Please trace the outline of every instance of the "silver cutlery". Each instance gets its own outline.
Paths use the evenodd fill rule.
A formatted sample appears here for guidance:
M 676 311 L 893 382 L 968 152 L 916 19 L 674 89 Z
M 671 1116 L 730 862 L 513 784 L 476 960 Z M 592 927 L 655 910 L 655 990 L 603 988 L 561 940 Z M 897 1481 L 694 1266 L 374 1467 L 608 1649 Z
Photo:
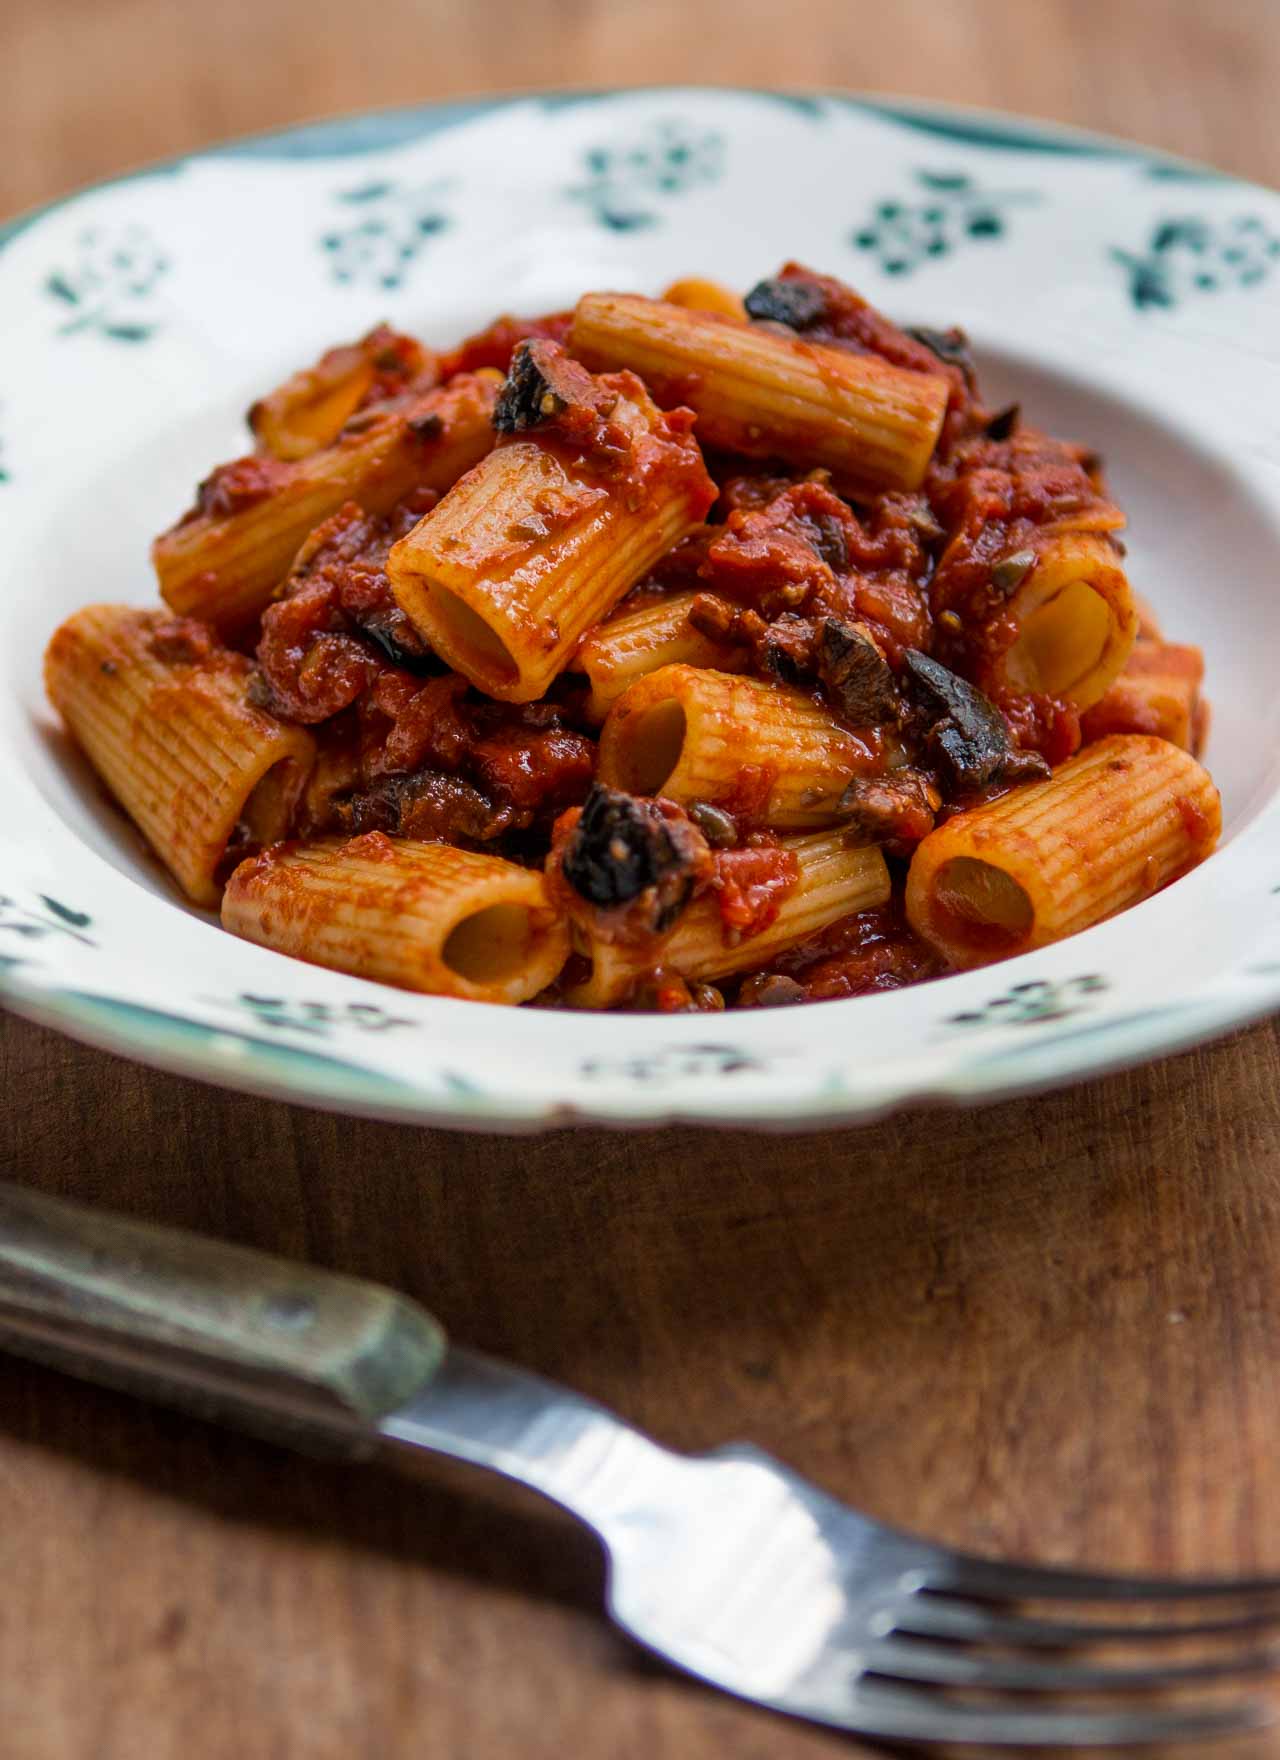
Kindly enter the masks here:
M 1261 1635 L 1280 1622 L 1280 1579 L 1161 1580 L 988 1561 L 897 1532 L 844 1505 L 756 1448 L 736 1443 L 697 1457 L 672 1453 L 594 1403 L 532 1374 L 449 1344 L 433 1317 L 395 1291 L 255 1252 L 116 1217 L 0 1182 L 0 1347 L 297 1446 L 365 1458 L 380 1450 L 422 1450 L 472 1463 L 540 1492 L 595 1531 L 608 1553 L 607 1611 L 626 1634 L 667 1662 L 713 1686 L 771 1709 L 879 1739 L 1026 1745 L 1116 1745 L 1221 1737 L 1271 1720 L 1262 1696 L 1192 1694 L 1189 1704 L 1149 1699 L 1280 1667 L 1280 1651 Z

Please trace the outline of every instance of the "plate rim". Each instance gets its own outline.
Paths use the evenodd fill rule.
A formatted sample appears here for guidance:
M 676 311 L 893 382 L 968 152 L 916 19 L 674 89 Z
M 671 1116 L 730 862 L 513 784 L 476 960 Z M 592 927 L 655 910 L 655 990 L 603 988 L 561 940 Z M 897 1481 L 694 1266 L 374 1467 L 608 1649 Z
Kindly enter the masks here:
M 562 98 L 586 102 L 621 97 L 703 94 L 839 103 L 909 125 L 912 119 L 935 115 L 1014 125 L 1015 134 L 985 144 L 1035 150 L 1036 140 L 1050 151 L 1053 137 L 1078 143 L 1084 149 L 1166 162 L 1240 186 L 1278 193 L 1271 185 L 1140 140 L 1024 112 L 863 88 L 656 82 L 643 84 L 536 86 L 481 90 L 464 96 L 346 109 L 312 116 L 300 122 L 220 136 L 198 148 L 142 159 L 106 176 L 77 185 L 49 199 L 0 216 L 0 252 L 21 233 L 76 200 L 205 159 L 234 156 L 246 149 L 341 129 L 374 119 L 380 122 L 457 110 L 476 115 L 511 104 Z

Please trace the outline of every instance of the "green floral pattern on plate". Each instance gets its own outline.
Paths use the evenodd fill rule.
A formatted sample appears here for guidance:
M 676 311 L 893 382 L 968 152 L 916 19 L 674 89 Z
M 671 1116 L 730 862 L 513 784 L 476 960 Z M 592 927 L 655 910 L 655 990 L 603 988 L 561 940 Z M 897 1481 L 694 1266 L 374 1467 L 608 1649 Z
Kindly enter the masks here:
M 275 1039 L 224 1029 L 207 1023 L 118 998 L 73 991 L 59 994 L 73 1008 L 80 1025 L 87 1027 L 107 1025 L 128 1035 L 135 1043 L 176 1061 L 191 1051 L 212 1055 L 223 1068 L 242 1065 L 262 1081 L 285 1079 L 301 1083 L 312 1095 L 340 1099 L 389 1098 L 411 1092 L 409 1086 L 387 1073 L 306 1048 L 299 1048 Z
M 233 1005 L 247 1012 L 258 1024 L 271 1028 L 297 1031 L 321 1037 L 331 1036 L 335 1030 L 350 1027 L 369 1033 L 380 1033 L 399 1028 L 411 1028 L 416 1024 L 411 1018 L 395 1015 L 380 1006 L 360 1003 L 337 1005 L 241 992 Z
M 118 229 L 90 227 L 78 234 L 75 259 L 49 273 L 44 285 L 46 294 L 69 313 L 57 329 L 61 337 L 89 331 L 114 342 L 139 343 L 149 339 L 158 327 L 150 302 L 158 284 L 170 266 L 149 232 L 141 226 L 131 225 Z
M 642 136 L 610 144 L 593 145 L 582 155 L 586 180 L 568 187 L 568 197 L 582 204 L 600 224 L 618 233 L 653 227 L 659 220 L 658 207 L 664 202 L 701 184 L 714 183 L 723 172 L 725 144 L 722 134 L 673 120 L 661 122 Z
M 13 935 L 27 941 L 41 940 L 50 935 L 67 935 L 89 947 L 98 945 L 85 931 L 92 926 L 92 918 L 86 913 L 72 909 L 51 896 L 42 893 L 36 895 L 38 902 L 34 905 L 24 905 L 10 896 L 0 894 L 0 935 Z
M 652 1052 L 618 1059 L 596 1056 L 585 1059 L 580 1066 L 581 1075 L 589 1081 L 623 1080 L 644 1085 L 660 1085 L 674 1080 L 738 1076 L 766 1071 L 768 1064 L 757 1056 L 733 1045 L 717 1042 L 659 1048 Z
M 338 283 L 370 285 L 390 291 L 399 288 L 431 239 L 448 229 L 452 222 L 440 199 L 451 186 L 444 180 L 422 186 L 405 185 L 393 180 L 373 180 L 336 193 L 333 201 L 341 206 L 344 223 L 337 223 L 320 238 L 320 247 L 328 258 L 333 279 Z
M 1060 1021 L 1088 1009 L 1091 1005 L 1088 999 L 1107 991 L 1107 980 L 1099 974 L 1087 974 L 1059 981 L 1034 980 L 1017 983 L 978 1009 L 965 1011 L 948 1016 L 947 1025 L 969 1029 L 1002 1025 L 1026 1025 Z
M 1219 220 L 1196 215 L 1162 219 L 1153 228 L 1145 248 L 1138 251 L 1114 248 L 1110 255 L 1127 272 L 1130 300 L 1139 311 L 1155 308 L 1172 309 L 1189 296 L 1231 288 L 1253 288 L 1266 280 L 1280 260 L 1280 234 L 1268 227 L 1258 215 L 1250 213 Z
M 219 1062 L 252 1063 L 260 1076 L 300 1078 L 318 1094 L 336 1079 L 349 1098 L 357 1099 L 365 1089 L 373 1099 L 410 1091 L 398 1079 L 339 1058 L 283 1044 L 272 1038 L 222 1027 L 122 998 L 83 990 L 43 989 L 38 993 L 70 1011 L 83 1027 L 109 1025 L 149 1048 L 171 1054 L 195 1049 L 212 1054 Z M 237 1000 L 259 1024 L 324 1034 L 337 1025 L 355 1025 L 371 1031 L 414 1024 L 375 1005 L 350 1004 L 338 1007 L 242 994 Z M 93 926 L 93 916 L 41 891 L 27 904 L 10 895 L 0 895 L 0 937 L 14 936 L 24 945 L 64 935 L 95 950 L 99 944 L 88 932 Z M 33 962 L 27 957 L 0 951 L 0 972 L 9 973 Z M 468 1085 L 445 1072 L 442 1079 L 451 1092 L 461 1093 Z
M 853 233 L 850 241 L 859 250 L 875 256 L 881 271 L 891 275 L 906 275 L 930 260 L 942 258 L 968 242 L 989 243 L 1005 237 L 1008 209 L 1041 201 L 1043 197 L 1035 191 L 990 188 L 962 170 L 920 170 L 914 173 L 915 190 L 910 198 L 885 198 L 876 203 L 868 220 Z

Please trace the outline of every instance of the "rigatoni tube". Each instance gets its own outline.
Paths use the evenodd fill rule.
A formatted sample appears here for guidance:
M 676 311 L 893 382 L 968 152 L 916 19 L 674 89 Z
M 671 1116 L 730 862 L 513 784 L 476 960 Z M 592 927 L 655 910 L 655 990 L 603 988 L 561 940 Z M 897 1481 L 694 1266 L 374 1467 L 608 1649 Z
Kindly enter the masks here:
M 664 291 L 662 297 L 664 302 L 685 308 L 709 312 L 744 320 L 747 315 L 743 299 L 738 293 L 724 284 L 704 277 L 682 277 L 670 284 Z
M 357 342 L 328 349 L 314 365 L 301 370 L 251 406 L 248 415 L 249 425 L 262 449 L 279 460 L 299 459 L 335 442 L 348 421 L 362 405 L 391 398 L 413 388 L 421 393 L 440 380 L 433 356 L 417 341 L 381 325 Z
M 554 980 L 568 955 L 568 929 L 548 902 L 542 875 L 498 858 L 440 844 L 388 838 L 377 831 L 346 842 L 336 839 L 277 846 L 241 864 L 230 878 L 223 901 L 223 926 L 240 936 L 311 963 L 425 993 L 503 1004 L 526 1002 Z
M 417 487 L 444 491 L 485 454 L 493 443 L 490 415 L 501 377 L 492 371 L 463 375 L 396 408 L 364 412 L 351 421 L 335 443 L 290 462 L 252 457 L 213 475 L 194 511 L 154 542 L 152 555 L 163 597 L 175 612 L 213 622 L 225 635 L 236 636 L 251 625 L 269 601 L 308 534 L 350 499 L 371 513 L 382 514 Z
M 315 366 L 299 372 L 252 406 L 247 419 L 261 449 L 276 459 L 290 461 L 305 457 L 335 442 L 346 423 L 354 415 L 374 380 L 374 367 L 358 344 L 328 351 Z
M 876 758 L 866 744 L 800 691 L 694 666 L 676 663 L 641 678 L 619 697 L 609 712 L 600 738 L 598 776 L 602 783 L 639 795 L 660 795 L 677 802 L 701 801 L 730 809 L 745 822 L 786 830 L 810 829 L 840 821 L 841 800 L 852 777 L 875 770 Z
M 592 368 L 628 367 L 642 376 L 662 404 L 685 404 L 697 412 L 699 438 L 705 443 L 755 458 L 781 457 L 800 467 L 827 467 L 841 489 L 915 489 L 921 484 L 938 439 L 948 400 L 948 383 L 941 377 L 897 367 L 878 357 L 813 343 L 686 306 L 624 294 L 591 293 L 579 300 L 569 340 L 576 355 Z
M 238 826 L 245 841 L 257 844 L 283 837 L 315 756 L 314 740 L 303 729 L 277 721 L 245 700 L 249 663 L 240 655 L 201 643 L 201 627 L 189 630 L 160 612 L 97 604 L 78 612 L 55 632 L 45 655 L 46 692 L 95 769 L 189 896 L 202 905 L 216 905 L 225 852 Z
M 1003 680 L 1015 689 L 1053 695 L 1085 710 L 1100 699 L 1125 665 L 1137 633 L 1137 610 L 1113 540 L 1102 533 L 1068 529 L 1046 536 L 1004 610 L 1018 631 L 1002 660 Z
M 696 980 L 715 980 L 737 972 L 762 969 L 779 953 L 814 935 L 844 915 L 884 905 L 890 896 L 890 878 L 879 846 L 853 846 L 844 832 L 833 830 L 784 840 L 783 847 L 796 855 L 799 871 L 797 882 L 783 898 L 776 919 L 759 934 L 738 939 L 726 932 L 715 896 L 707 895 L 686 908 L 668 934 L 640 942 L 612 942 L 586 933 L 581 950 L 591 959 L 590 976 L 566 992 L 565 1000 L 578 1007 L 606 1008 L 626 1000 L 639 981 L 656 971 Z
M 1069 936 L 1137 903 L 1210 854 L 1222 829 L 1219 795 L 1209 775 L 1188 753 L 1157 736 L 1115 734 L 1089 746 L 1043 782 L 1023 786 L 985 806 L 957 814 L 927 836 L 917 848 L 908 874 L 905 909 L 913 929 L 951 964 L 966 968 L 1013 956 Z
M 627 374 L 628 388 L 613 404 L 610 418 L 631 449 L 624 461 L 599 470 L 594 459 L 540 438 L 505 441 L 463 478 L 391 553 L 387 568 L 399 606 L 434 649 L 476 687 L 501 700 L 526 703 L 542 695 L 568 663 L 584 632 L 607 614 L 653 564 L 701 520 L 716 494 L 697 447 L 685 429 L 669 424 L 638 382 Z
M 1095 740 L 1114 732 L 1151 732 L 1194 753 L 1201 743 L 1205 713 L 1200 696 L 1204 667 L 1202 652 L 1195 646 L 1165 643 L 1157 639 L 1138 639 L 1122 671 L 1105 694 L 1081 719 L 1085 740 Z
M 669 665 L 680 664 L 731 672 L 745 664 L 746 651 L 728 642 L 717 642 L 690 624 L 688 614 L 698 595 L 691 592 L 665 597 L 635 611 L 622 612 L 590 631 L 575 656 L 572 669 L 585 674 L 592 688 L 586 711 L 594 721 L 602 721 L 618 697 L 640 678 Z

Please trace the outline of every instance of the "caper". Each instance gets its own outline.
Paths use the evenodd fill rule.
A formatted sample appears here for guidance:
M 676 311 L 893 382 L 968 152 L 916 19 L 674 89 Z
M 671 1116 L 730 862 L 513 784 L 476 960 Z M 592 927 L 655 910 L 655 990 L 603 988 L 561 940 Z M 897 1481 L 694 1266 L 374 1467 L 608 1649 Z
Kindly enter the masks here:
M 992 585 L 1004 595 L 1011 594 L 1022 582 L 1037 562 L 1035 554 L 1032 550 L 1023 550 L 1001 559 L 993 566 L 990 577 Z
M 707 802 L 696 800 L 689 803 L 686 810 L 690 819 L 713 848 L 726 848 L 735 846 L 739 840 L 737 824 L 730 813 Z

